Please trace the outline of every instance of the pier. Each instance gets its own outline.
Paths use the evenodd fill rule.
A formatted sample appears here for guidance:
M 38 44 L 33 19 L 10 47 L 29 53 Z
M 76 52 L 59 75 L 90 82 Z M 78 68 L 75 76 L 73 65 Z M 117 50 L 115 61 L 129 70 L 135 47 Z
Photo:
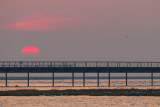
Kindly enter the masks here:
M 108 73 L 108 84 L 109 88 L 111 84 L 110 81 L 111 77 L 111 73 L 125 73 L 125 78 L 126 84 L 124 85 L 128 86 L 128 73 L 150 73 L 151 75 L 151 86 L 154 86 L 153 82 L 154 80 L 153 74 L 156 73 L 160 73 L 160 62 L 133 62 L 107 61 L 1 61 L 0 64 L 0 73 L 5 73 L 5 85 L 7 88 L 8 74 L 11 73 L 27 73 L 28 87 L 31 85 L 29 85 L 30 77 L 30 73 L 52 73 L 52 78 L 53 86 L 54 88 L 55 78 L 55 73 L 71 73 L 72 75 L 72 84 L 73 88 L 75 86 L 74 82 L 75 78 L 74 74 L 77 73 L 82 73 L 83 75 L 83 86 L 85 86 L 85 73 L 97 73 L 97 87 L 99 87 L 100 81 L 99 73 Z

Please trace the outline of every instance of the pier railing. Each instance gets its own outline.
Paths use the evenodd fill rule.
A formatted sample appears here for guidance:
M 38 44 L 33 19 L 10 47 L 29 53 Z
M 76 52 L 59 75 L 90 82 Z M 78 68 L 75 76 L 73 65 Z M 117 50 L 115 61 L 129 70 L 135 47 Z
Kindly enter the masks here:
M 139 67 L 143 68 L 144 67 L 160 67 L 160 62 L 124 62 L 108 61 L 0 61 L 0 67 Z

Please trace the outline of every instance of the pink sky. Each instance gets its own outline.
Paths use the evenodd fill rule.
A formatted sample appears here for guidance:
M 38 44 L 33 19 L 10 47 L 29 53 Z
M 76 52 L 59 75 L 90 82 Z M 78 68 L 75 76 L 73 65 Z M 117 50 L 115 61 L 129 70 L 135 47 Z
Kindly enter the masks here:
M 146 60 L 150 61 L 159 60 L 160 56 L 159 42 L 160 38 L 160 13 L 159 15 L 160 5 L 159 7 L 160 1 L 158 0 L 0 0 L 0 51 L 1 49 L 0 59 L 5 60 L 23 60 L 19 54 L 21 49 L 26 46 L 35 46 L 41 50 L 41 55 L 37 60 L 105 60 Z
M 157 25 L 157 21 L 159 20 L 160 15 L 155 12 L 159 9 L 158 6 L 159 1 L 153 1 L 151 2 L 148 0 L 98 0 L 100 1 L 94 0 L 83 0 L 79 1 L 71 0 L 66 0 L 68 1 L 63 0 L 59 1 L 55 0 L 16 0 L 12 1 L 8 0 L 6 0 L 0 3 L 0 4 L 2 16 L 0 22 L 1 26 L 0 27 L 2 29 L 29 30 L 38 30 L 49 29 L 64 28 L 69 26 L 73 28 L 78 27 L 80 26 L 84 28 L 85 27 L 93 28 L 93 26 L 104 27 L 110 28 L 111 26 L 114 30 L 114 28 L 122 26 L 122 28 L 124 28 L 128 26 L 136 27 L 137 24 L 141 25 L 139 27 L 143 26 L 146 27 L 153 26 Z M 78 20 L 74 21 L 76 20 L 74 19 L 80 19 Z
M 76 18 L 72 16 L 72 17 L 65 16 L 57 17 L 50 17 L 41 12 L 33 12 L 28 16 L 26 16 L 19 20 L 15 22 L 7 23 L 2 24 L 2 29 L 17 30 L 38 30 L 53 29 L 58 29 L 67 27 L 71 26 L 73 25 L 71 25 Z M 59 14 L 63 14 L 63 13 L 61 10 Z

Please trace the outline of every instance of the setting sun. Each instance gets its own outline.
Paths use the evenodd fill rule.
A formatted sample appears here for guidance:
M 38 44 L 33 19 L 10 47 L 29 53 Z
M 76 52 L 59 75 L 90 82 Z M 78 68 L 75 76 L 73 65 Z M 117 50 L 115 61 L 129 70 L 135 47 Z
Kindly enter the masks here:
M 33 46 L 28 46 L 24 47 L 21 51 L 21 55 L 36 55 L 40 54 L 40 52 L 38 48 Z

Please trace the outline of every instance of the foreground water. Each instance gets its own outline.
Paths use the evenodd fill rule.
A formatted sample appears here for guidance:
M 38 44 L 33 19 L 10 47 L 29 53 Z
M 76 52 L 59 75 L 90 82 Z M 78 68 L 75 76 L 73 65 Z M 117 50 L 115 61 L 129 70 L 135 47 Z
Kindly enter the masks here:
M 147 87 L 151 86 L 151 79 L 128 79 L 128 87 Z M 29 82 L 31 87 L 41 87 L 45 86 L 48 87 L 52 87 L 53 83 L 53 81 L 51 80 L 30 80 Z M 8 80 L 8 86 L 17 87 L 27 87 L 28 85 L 27 80 Z M 63 80 L 55 80 L 54 83 L 55 87 L 63 86 L 66 87 L 71 87 L 72 85 L 72 80 L 70 79 L 63 79 L 65 80 L 61 79 Z M 124 79 L 111 79 L 110 82 L 110 86 L 113 87 L 126 87 L 126 80 Z M 88 87 L 96 87 L 97 85 L 97 79 L 86 79 L 85 82 L 85 86 Z M 108 87 L 108 79 L 100 79 L 99 82 L 99 86 L 102 87 Z M 75 79 L 74 82 L 74 86 L 82 87 L 83 85 L 83 79 Z M 160 87 L 160 79 L 154 79 L 153 83 L 155 87 Z M 7 81 L 4 80 L 0 80 L 0 86 L 2 89 L 5 85 L 5 82 Z
M 0 107 L 76 107 L 74 106 L 81 107 L 130 107 L 128 106 L 137 107 L 159 107 L 160 105 L 160 97 L 144 96 L 93 96 L 1 96 L 0 99 Z M 52 87 L 52 80 L 30 80 L 30 86 L 32 87 L 27 87 L 27 80 L 8 80 L 8 86 L 12 86 L 10 87 L 4 87 L 5 85 L 5 80 L 0 80 L 0 89 L 1 91 L 6 90 L 30 89 L 44 90 L 59 89 L 57 90 L 72 89 L 104 89 L 110 89 L 114 88 L 118 89 L 122 89 L 136 88 L 145 89 L 160 88 L 160 79 L 155 79 L 154 82 L 155 87 L 151 87 L 151 83 L 150 79 L 129 79 L 128 82 L 128 87 L 125 86 L 125 79 L 111 79 L 111 87 L 108 87 L 108 79 L 100 79 L 100 87 L 96 87 L 97 85 L 97 80 L 95 79 L 86 79 L 86 86 L 88 87 L 82 87 L 83 85 L 83 80 L 81 79 L 75 79 L 75 86 L 78 86 L 76 87 L 71 87 L 72 83 L 71 79 L 66 79 L 64 80 L 55 80 L 55 86 L 57 87 Z M 59 87 L 62 86 L 64 87 Z
M 12 96 L 14 97 L 2 96 L 4 97 L 0 97 L 0 107 L 112 107 L 134 107 L 159 107 L 160 105 L 160 97 L 153 97 L 133 96 L 95 96 L 26 96 L 20 97 Z
M 160 97 L 144 96 L 92 96 L 1 96 L 0 99 L 0 107 L 76 107 L 74 106 L 81 107 L 130 107 L 128 106 L 135 107 L 159 107 L 160 105 Z M 5 87 L 5 79 L 4 75 L 1 76 L 0 85 L 0 91 L 7 90 L 30 89 L 43 90 L 48 90 L 55 89 L 59 90 L 70 89 L 118 89 L 128 89 L 132 88 L 145 89 L 159 89 L 160 87 L 160 79 L 158 79 L 160 76 L 156 74 L 157 78 L 154 79 L 154 87 L 151 86 L 151 83 L 150 74 L 145 75 L 136 75 L 134 76 L 138 78 L 128 78 L 128 87 L 125 87 L 126 83 L 124 75 L 122 76 L 117 77 L 117 75 L 113 78 L 111 78 L 111 87 L 108 87 L 108 80 L 107 75 L 103 76 L 103 74 L 101 74 L 100 83 L 100 87 L 97 87 L 97 83 L 96 74 L 92 75 L 89 79 L 90 74 L 89 74 L 85 81 L 86 85 L 86 87 L 82 87 L 83 85 L 83 79 L 79 78 L 75 78 L 74 83 L 76 87 L 72 87 L 72 82 L 71 77 L 69 78 L 67 77 L 63 79 L 61 78 L 55 80 L 55 87 L 52 87 L 53 82 L 50 75 L 48 75 L 42 80 L 35 80 L 32 76 L 30 79 L 30 86 L 32 87 L 27 87 L 27 82 L 26 77 L 24 78 L 20 76 L 19 75 L 20 80 L 8 80 L 8 86 L 10 87 Z M 14 79 L 18 79 L 16 74 Z M 39 78 L 40 74 L 37 78 L 41 79 L 43 78 Z M 133 74 L 129 76 L 133 76 Z M 50 78 L 47 77 L 50 76 Z M 34 76 L 37 74 L 33 75 Z M 13 75 L 8 75 L 11 76 Z

